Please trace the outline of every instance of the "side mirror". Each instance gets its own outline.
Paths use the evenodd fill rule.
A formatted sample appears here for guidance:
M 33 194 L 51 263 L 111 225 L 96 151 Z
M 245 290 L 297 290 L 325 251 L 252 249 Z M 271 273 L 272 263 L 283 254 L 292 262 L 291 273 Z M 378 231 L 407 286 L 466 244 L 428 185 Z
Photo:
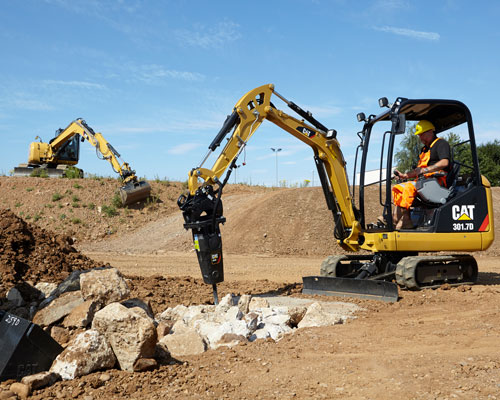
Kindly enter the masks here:
M 358 122 L 366 121 L 366 117 L 364 113 L 359 113 L 358 112 L 357 117 Z
M 391 129 L 394 134 L 401 134 L 405 133 L 406 129 L 406 121 L 405 114 L 398 114 L 397 116 L 393 116 L 392 121 L 392 129 Z

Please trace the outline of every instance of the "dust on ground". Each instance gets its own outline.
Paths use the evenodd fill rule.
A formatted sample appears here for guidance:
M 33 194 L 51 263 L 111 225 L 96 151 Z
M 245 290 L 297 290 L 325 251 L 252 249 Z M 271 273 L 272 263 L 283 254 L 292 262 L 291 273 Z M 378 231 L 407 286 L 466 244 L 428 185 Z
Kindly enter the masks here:
M 352 300 L 366 309 L 353 320 L 332 327 L 303 329 L 277 342 L 265 341 L 209 351 L 201 355 L 182 358 L 172 365 L 164 365 L 154 371 L 133 374 L 115 370 L 95 373 L 69 382 L 61 382 L 32 394 L 35 399 L 71 398 L 87 399 L 256 398 L 423 399 L 461 398 L 496 399 L 500 392 L 500 360 L 496 350 L 500 333 L 500 255 L 498 241 L 477 257 L 480 271 L 478 285 L 416 292 L 400 291 L 400 301 L 392 304 L 363 300 Z M 118 209 L 118 216 L 110 217 L 98 212 L 97 206 L 109 204 L 118 183 L 114 180 L 102 181 L 1 177 L 0 206 L 10 208 L 17 216 L 28 217 L 29 230 L 43 229 L 75 237 L 77 249 L 95 259 L 97 264 L 107 262 L 123 270 L 131 286 L 133 295 L 147 300 L 156 312 L 180 303 L 187 305 L 212 302 L 211 288 L 202 283 L 188 232 L 184 231 L 175 202 L 183 186 L 179 183 L 152 183 L 162 202 L 140 205 L 135 209 Z M 319 268 L 316 264 L 325 255 L 339 252 L 332 239 L 332 221 L 319 188 L 289 189 L 274 189 L 239 186 L 226 191 L 224 206 L 228 221 L 222 230 L 226 258 L 226 281 L 219 286 L 220 293 L 255 294 L 272 292 L 301 297 L 300 273 Z M 51 201 L 54 191 L 66 194 L 67 202 Z M 74 207 L 73 194 L 78 192 L 79 203 L 92 204 L 96 207 Z M 494 204 L 500 200 L 500 190 L 493 188 Z M 66 218 L 72 213 L 82 223 L 71 223 Z M 500 209 L 495 218 L 498 233 Z M 41 273 L 32 280 L 44 278 Z

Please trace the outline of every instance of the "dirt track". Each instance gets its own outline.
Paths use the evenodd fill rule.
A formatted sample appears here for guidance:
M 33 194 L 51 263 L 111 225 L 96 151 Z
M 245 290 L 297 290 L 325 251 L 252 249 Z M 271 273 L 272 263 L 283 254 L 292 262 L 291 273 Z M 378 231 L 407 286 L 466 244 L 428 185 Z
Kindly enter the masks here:
M 110 380 L 104 383 L 99 372 L 70 382 L 60 382 L 50 388 L 35 393 L 34 398 L 44 399 L 53 398 L 133 399 L 166 398 L 260 398 L 445 399 L 458 398 L 491 399 L 500 398 L 500 360 L 498 346 L 500 335 L 500 247 L 497 242 L 478 259 L 480 272 L 479 282 L 476 286 L 417 292 L 402 291 L 400 301 L 395 304 L 353 300 L 366 309 L 356 320 L 335 327 L 306 329 L 275 343 L 266 341 L 213 351 L 179 360 L 179 364 L 162 366 L 158 370 L 139 374 L 112 371 Z M 325 210 L 324 201 L 318 188 L 274 190 L 242 187 L 243 193 L 229 190 L 224 207 L 228 222 L 223 229 L 226 282 L 219 286 L 221 293 L 259 293 L 273 290 L 300 297 L 300 276 L 315 274 L 324 255 L 335 252 L 331 239 L 331 217 Z M 201 283 L 195 254 L 190 251 L 190 234 L 183 230 L 170 188 L 180 191 L 180 184 L 164 188 L 162 203 L 127 212 L 109 219 L 86 207 L 78 210 L 90 223 L 75 230 L 73 225 L 67 225 L 77 239 L 78 248 L 98 262 L 109 262 L 130 277 L 134 294 L 150 301 L 156 311 L 177 303 L 209 302 L 211 298 L 211 289 Z M 51 191 L 55 190 L 47 180 L 16 180 L 15 189 L 9 178 L 0 178 L 2 188 L 8 187 L 11 192 L 1 191 L 0 200 L 4 203 L 13 202 L 11 193 L 23 199 L 23 206 L 10 206 L 14 211 L 35 214 L 37 203 L 31 197 L 37 190 L 25 191 L 41 182 L 45 187 L 44 204 L 50 204 Z M 69 213 L 70 205 L 59 208 L 42 208 L 45 212 L 37 222 L 48 229 L 61 226 L 56 213 Z M 57 180 L 58 191 L 73 190 L 71 181 Z M 104 193 L 113 193 L 114 181 L 101 185 Z M 100 235 L 109 227 L 116 227 L 115 233 Z M 500 226 L 498 211 L 495 218 L 497 232 Z M 498 204 L 500 191 L 495 189 L 494 195 Z

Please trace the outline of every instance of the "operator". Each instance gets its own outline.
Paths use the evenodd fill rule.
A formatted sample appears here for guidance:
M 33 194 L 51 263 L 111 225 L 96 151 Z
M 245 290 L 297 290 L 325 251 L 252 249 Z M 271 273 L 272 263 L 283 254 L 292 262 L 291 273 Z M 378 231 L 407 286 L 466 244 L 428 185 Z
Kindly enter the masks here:
M 436 174 L 443 174 L 437 178 L 440 185 L 446 187 L 446 176 L 450 168 L 451 152 L 449 143 L 445 140 L 437 137 L 435 131 L 435 126 L 429 120 L 422 120 L 417 123 L 415 133 L 424 145 L 419 156 L 419 161 L 416 168 L 406 173 L 402 173 L 396 170 L 394 172 L 397 179 L 402 180 L 417 178 L 422 175 L 426 177 L 431 177 Z M 413 181 L 409 181 L 397 184 L 392 188 L 393 196 L 393 201 L 396 207 L 394 208 L 393 219 L 396 229 L 409 229 L 414 228 L 410 215 L 409 209 L 413 202 L 416 195 L 416 179 Z

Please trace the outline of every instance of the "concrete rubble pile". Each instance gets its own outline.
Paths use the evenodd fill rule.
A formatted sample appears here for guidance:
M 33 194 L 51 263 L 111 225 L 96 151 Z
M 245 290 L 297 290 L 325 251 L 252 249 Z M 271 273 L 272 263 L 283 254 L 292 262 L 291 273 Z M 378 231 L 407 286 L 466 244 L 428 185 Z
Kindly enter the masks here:
M 218 305 L 197 305 L 188 307 L 181 305 L 168 309 L 154 316 L 150 306 L 139 299 L 129 299 L 130 291 L 126 281 L 116 268 L 97 268 L 89 271 L 75 271 L 60 285 L 37 284 L 37 290 L 40 297 L 45 297 L 38 307 L 30 306 L 33 322 L 47 330 L 64 348 L 52 365 L 49 371 L 25 377 L 11 385 L 11 391 L 23 396 L 33 390 L 50 385 L 61 379 L 68 380 L 99 370 L 114 368 L 132 372 L 154 369 L 159 365 L 178 362 L 178 358 L 201 353 L 224 346 L 233 346 L 243 342 L 252 342 L 259 339 L 271 339 L 276 341 L 299 328 L 340 324 L 357 310 L 357 305 L 342 303 L 344 307 L 333 312 L 326 304 L 298 299 L 295 305 L 270 305 L 271 299 L 246 295 L 239 297 L 227 294 Z M 12 289 L 8 295 L 18 306 L 23 303 L 22 294 Z

